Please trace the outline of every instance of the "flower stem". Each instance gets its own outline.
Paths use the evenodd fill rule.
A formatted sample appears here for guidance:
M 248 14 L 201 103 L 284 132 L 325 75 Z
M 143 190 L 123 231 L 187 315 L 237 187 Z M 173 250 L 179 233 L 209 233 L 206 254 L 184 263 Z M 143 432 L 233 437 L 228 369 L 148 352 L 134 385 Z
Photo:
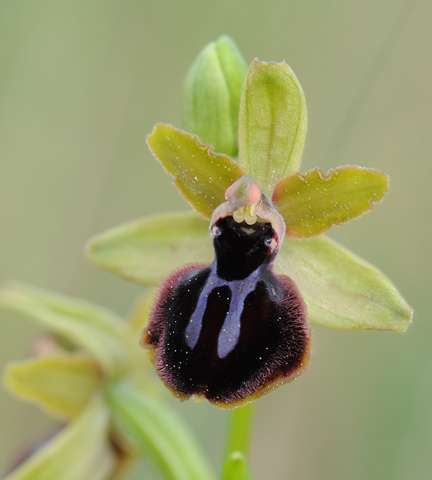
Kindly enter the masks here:
M 229 419 L 227 440 L 225 452 L 225 457 L 235 451 L 240 451 L 247 455 L 251 441 L 255 406 L 252 402 L 242 407 L 231 410 Z
M 255 406 L 252 402 L 243 407 L 235 409 L 231 412 L 229 420 L 226 446 L 225 451 L 225 459 L 222 476 L 222 480 L 239 479 L 252 479 L 246 459 L 248 453 L 251 441 Z

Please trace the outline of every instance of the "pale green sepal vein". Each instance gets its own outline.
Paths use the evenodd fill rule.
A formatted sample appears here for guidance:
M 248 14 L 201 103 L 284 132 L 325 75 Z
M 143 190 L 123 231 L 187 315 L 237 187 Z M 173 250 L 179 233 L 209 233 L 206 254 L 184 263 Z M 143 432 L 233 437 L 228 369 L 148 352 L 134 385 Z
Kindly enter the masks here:
M 68 421 L 76 416 L 82 411 L 93 394 L 100 384 L 101 378 L 96 364 L 91 358 L 79 353 L 64 353 L 45 356 L 7 364 L 4 376 L 4 384 L 11 393 L 23 399 L 34 403 L 40 406 L 46 411 Z
M 192 212 L 169 214 L 145 218 L 123 225 L 99 235 L 90 240 L 87 247 L 87 255 L 90 261 L 97 266 L 130 280 L 146 285 L 155 286 L 173 270 L 179 268 L 187 263 L 210 263 L 214 259 L 212 244 L 210 239 L 208 222 Z
M 239 162 L 246 172 L 254 178 L 269 198 L 277 181 L 281 178 L 299 170 L 305 140 L 307 124 L 307 116 L 305 98 L 300 84 L 291 68 L 285 62 L 279 63 L 266 63 L 255 59 L 251 64 L 244 84 L 240 106 L 239 127 Z
M 376 268 L 328 238 L 322 236 L 314 239 L 302 240 L 293 240 L 286 238 L 276 263 L 276 270 L 291 277 L 296 283 L 307 304 L 309 318 L 311 322 L 324 327 L 348 330 L 387 330 L 401 332 L 405 331 L 411 323 L 412 310 L 388 278 Z
M 321 169 L 316 168 L 303 174 L 298 172 L 283 178 L 276 185 L 272 199 L 279 212 L 284 218 L 286 225 L 286 234 L 292 238 L 310 238 L 318 235 L 328 230 L 334 225 L 340 225 L 360 216 L 373 208 L 374 204 L 379 203 L 388 191 L 388 176 L 374 169 L 370 169 L 357 166 L 343 166 L 329 171 L 326 175 Z
M 200 446 L 189 431 L 188 427 L 183 421 L 166 403 L 162 402 L 130 383 L 124 382 L 116 382 L 110 388 L 108 394 L 108 400 L 112 411 L 114 426 L 123 439 L 149 461 L 158 472 L 161 478 L 165 480 L 214 480 L 215 476 Z
M 117 374 L 125 368 L 130 362 L 130 348 L 131 340 L 124 322 L 119 318 L 106 309 L 90 303 L 44 290 L 18 284 L 14 284 L 0 288 L 0 307 L 22 315 L 42 327 L 50 333 L 63 339 L 67 342 L 88 352 L 99 364 L 105 374 L 109 376 Z
M 244 174 L 243 170 L 236 162 L 226 155 L 214 153 L 210 145 L 205 145 L 195 136 L 167 124 L 157 124 L 147 139 L 148 146 L 155 157 L 175 179 L 174 184 L 183 196 L 197 212 L 209 220 L 215 208 L 225 201 L 225 190 Z
M 95 399 L 77 419 L 69 424 L 36 453 L 6 477 L 5 480 L 110 480 L 117 462 L 115 453 L 108 439 L 108 432 L 110 417 L 108 409 L 100 399 Z

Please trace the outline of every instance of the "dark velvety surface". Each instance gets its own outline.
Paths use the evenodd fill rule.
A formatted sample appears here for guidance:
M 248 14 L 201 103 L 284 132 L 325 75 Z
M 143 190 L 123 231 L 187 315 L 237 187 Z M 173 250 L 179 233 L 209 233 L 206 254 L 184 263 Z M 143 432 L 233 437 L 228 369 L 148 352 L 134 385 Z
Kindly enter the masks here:
M 214 245 L 217 262 L 217 272 L 219 277 L 228 280 L 240 280 L 245 278 L 261 265 L 265 262 L 270 262 L 273 256 L 269 254 L 269 246 L 265 243 L 270 241 L 275 234 L 270 223 L 256 223 L 252 225 L 248 225 L 244 222 L 239 224 L 231 217 L 226 217 L 219 220 L 216 225 L 219 228 L 220 234 L 214 238 Z
M 233 297 L 233 291 L 228 280 L 212 288 L 200 316 L 202 325 L 196 346 L 189 348 L 185 340 L 185 330 L 195 309 L 206 282 L 216 283 L 214 269 L 207 267 L 188 266 L 172 274 L 164 282 L 150 319 L 144 342 L 149 347 L 155 348 L 155 363 L 158 373 L 168 386 L 182 396 L 199 394 L 216 403 L 232 404 L 249 397 L 269 384 L 288 378 L 301 368 L 310 339 L 305 305 L 291 279 L 273 274 L 270 267 L 271 253 L 264 240 L 272 236 L 271 224 L 256 224 L 251 226 L 228 221 L 220 224 L 220 234 L 214 241 L 217 260 L 217 272 L 235 273 L 235 279 L 244 278 L 244 274 L 262 266 L 253 289 L 245 297 L 240 318 L 240 334 L 234 348 L 223 358 L 219 358 L 217 347 L 219 336 Z M 218 268 L 223 259 L 223 269 Z

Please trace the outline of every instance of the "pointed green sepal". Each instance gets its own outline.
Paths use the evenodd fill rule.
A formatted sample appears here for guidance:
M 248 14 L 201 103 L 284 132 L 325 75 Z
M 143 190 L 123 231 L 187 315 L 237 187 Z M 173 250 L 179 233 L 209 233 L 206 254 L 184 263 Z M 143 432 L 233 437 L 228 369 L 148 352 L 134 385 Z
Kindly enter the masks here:
M 298 172 L 283 178 L 276 185 L 272 199 L 279 212 L 284 218 L 286 225 L 286 234 L 292 238 L 308 238 L 316 236 L 328 230 L 334 225 L 339 225 L 360 216 L 373 208 L 374 204 L 379 203 L 388 191 L 388 177 L 379 171 L 356 166 L 343 166 L 329 171 L 326 175 L 321 169 L 316 168 L 303 174 Z
M 174 184 L 184 197 L 197 212 L 209 220 L 215 208 L 225 201 L 224 195 L 227 188 L 239 178 L 244 175 L 243 169 L 229 157 L 222 154 L 214 153 L 211 147 L 200 142 L 199 138 L 167 124 L 157 124 L 147 139 L 148 146 L 155 157 L 175 179 Z
M 213 253 L 212 244 L 210 239 L 208 222 L 191 212 L 186 213 L 169 214 L 141 219 L 100 234 L 89 241 L 87 249 L 87 254 L 90 261 L 97 266 L 130 280 L 150 286 L 155 286 L 173 270 L 187 263 L 210 263 L 213 259 Z
M 9 363 L 6 367 L 4 379 L 5 386 L 15 395 L 27 401 L 35 403 L 48 412 L 58 416 L 63 419 L 69 420 L 75 417 L 83 410 L 93 393 L 100 385 L 101 377 L 95 362 L 83 354 L 62 354 Z
M 307 118 L 305 98 L 301 86 L 292 70 L 285 62 L 279 63 L 266 63 L 255 59 L 250 66 L 243 89 L 240 108 L 239 127 L 239 162 L 246 172 L 254 178 L 269 198 L 277 181 L 281 178 L 298 171 L 305 142 Z
M 108 400 L 112 412 L 114 425 L 121 439 L 150 461 L 164 480 L 213 480 L 215 476 L 198 442 L 194 439 L 181 418 L 165 403 L 152 397 L 145 391 L 139 389 L 130 383 L 118 382 L 111 386 L 108 393 Z
M 240 51 L 232 39 L 225 34 L 215 41 L 208 44 L 202 50 L 189 71 L 186 78 L 183 93 L 183 117 L 185 130 L 197 135 L 204 142 L 213 146 L 214 151 L 237 157 L 238 147 L 238 125 L 239 109 L 242 87 L 247 71 L 247 65 Z
M 109 425 L 110 417 L 108 408 L 99 400 L 91 402 L 85 411 L 74 421 L 69 424 L 57 435 L 27 460 L 9 474 L 4 480 L 110 480 L 117 464 L 116 454 L 109 441 Z
M 49 292 L 45 290 L 21 285 L 10 285 L 0 289 L 0 307 L 22 315 L 68 343 L 85 350 L 98 362 L 104 374 L 110 376 L 118 373 L 128 366 L 130 361 L 131 343 L 135 341 L 130 335 L 127 325 L 115 315 L 103 308 L 84 301 Z
M 222 476 L 222 480 L 252 480 L 252 475 L 245 456 L 241 451 L 235 451 L 228 456 L 223 466 Z
M 322 236 L 314 239 L 304 240 L 293 240 L 286 238 L 279 254 L 276 264 L 276 271 L 289 276 L 294 280 L 307 304 L 309 318 L 311 322 L 325 327 L 349 330 L 387 330 L 401 332 L 405 331 L 411 323 L 412 310 L 388 278 L 376 268 L 328 238 Z

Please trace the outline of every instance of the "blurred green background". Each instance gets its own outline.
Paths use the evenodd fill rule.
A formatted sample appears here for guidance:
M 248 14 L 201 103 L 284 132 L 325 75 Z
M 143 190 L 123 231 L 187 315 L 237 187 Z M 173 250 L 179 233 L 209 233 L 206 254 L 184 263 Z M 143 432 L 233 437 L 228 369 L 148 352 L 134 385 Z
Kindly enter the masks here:
M 226 32 L 235 39 L 247 59 L 286 60 L 293 68 L 305 89 L 309 115 L 309 128 L 302 170 L 318 166 L 327 169 L 348 163 L 379 168 L 391 176 L 391 192 L 381 205 L 365 217 L 330 233 L 332 237 L 378 266 L 389 275 L 415 310 L 414 324 L 406 334 L 371 332 L 344 332 L 314 328 L 314 356 L 307 375 L 259 401 L 251 460 L 256 479 L 295 480 L 431 479 L 432 464 L 432 363 L 430 305 L 431 176 L 432 48 L 432 2 L 407 0 L 322 1 L 278 0 L 160 1 L 25 0 L 0 2 L 0 279 L 16 279 L 101 303 L 124 315 L 142 289 L 89 266 L 82 253 L 86 238 L 112 226 L 150 213 L 188 209 L 146 147 L 145 137 L 159 120 L 181 126 L 181 85 L 187 69 L 205 43 Z M 53 427 L 53 422 L 34 407 L 16 401 L 3 390 L 0 394 L 0 472 L 18 447 Z M 204 404 L 171 402 L 186 417 L 216 465 L 220 465 L 226 414 Z M 2 313 L 0 317 L 0 364 L 26 357 L 37 330 L 22 320 Z M 127 478 L 144 478 L 140 468 Z

